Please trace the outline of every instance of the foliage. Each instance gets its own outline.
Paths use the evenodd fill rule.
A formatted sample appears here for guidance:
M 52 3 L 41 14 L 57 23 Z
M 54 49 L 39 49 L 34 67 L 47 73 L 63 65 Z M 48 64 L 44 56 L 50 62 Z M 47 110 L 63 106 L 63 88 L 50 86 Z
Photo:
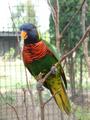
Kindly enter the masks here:
M 62 44 L 61 45 L 61 51 L 63 54 L 63 51 L 68 51 L 74 47 L 80 38 L 82 34 L 83 33 L 79 31 L 81 31 L 80 18 L 81 20 L 80 15 L 81 14 L 78 14 L 75 19 L 71 25 L 65 32 L 63 36 Z M 69 21 L 70 19 L 78 9 L 78 8 L 80 4 L 78 0 L 73 0 L 69 1 L 63 0 L 65 1 L 59 0 L 60 12 L 60 18 L 59 31 L 62 32 L 62 31 Z M 55 34 L 54 23 L 51 15 L 50 17 L 50 31 L 51 43 L 55 44 Z M 50 0 L 52 1 L 54 0 Z
M 6 60 L 11 60 L 13 58 L 15 51 L 15 49 L 14 48 L 10 48 L 10 50 L 6 52 L 4 56 L 3 55 L 3 60 L 8 61 Z
M 66 59 L 66 61 L 67 72 L 70 82 L 71 94 L 73 97 L 76 93 L 77 92 L 76 88 L 80 88 L 82 86 L 84 88 L 86 88 L 82 85 L 85 83 L 85 79 L 87 79 L 87 71 L 84 72 L 84 66 L 86 66 L 85 61 L 83 63 L 79 62 L 78 66 L 76 66 L 76 63 L 78 63 L 78 60 L 81 60 L 81 58 L 85 58 L 81 56 L 83 56 L 83 49 L 81 45 L 74 53 L 67 57 L 69 58 L 68 59 Z M 82 10 L 80 10 L 78 14 L 75 17 L 68 28 L 64 31 L 60 45 L 60 53 L 62 57 L 65 53 L 67 53 L 76 46 L 76 45 L 79 41 L 83 34 L 82 27 L 82 17 L 81 19 L 82 14 Z M 70 20 L 80 8 L 82 1 L 74 0 L 66 1 L 68 0 L 58 0 L 59 2 L 59 22 L 60 20 L 59 27 L 59 31 L 62 35 L 62 32 L 67 24 L 71 21 Z M 49 27 L 51 28 L 49 30 L 50 34 L 50 42 L 55 45 L 55 28 L 53 18 L 51 14 L 50 17 L 50 23 Z M 89 0 L 87 2 L 87 12 L 85 18 L 85 26 L 86 28 L 89 24 L 90 18 L 90 14 L 89 16 L 90 9 L 89 9 L 90 4 Z M 49 0 L 51 1 L 51 5 L 54 6 L 54 0 Z M 88 48 L 89 48 L 89 44 L 88 43 Z M 81 67 L 82 65 L 82 69 Z M 90 43 L 90 40 L 89 41 Z M 90 51 L 89 49 L 88 50 Z M 83 75 L 84 74 L 86 75 Z M 77 84 L 78 83 L 80 84 Z M 88 87 L 89 89 L 89 86 Z
M 82 107 L 78 107 L 77 111 L 76 112 L 76 116 L 78 120 L 90 120 L 90 113 L 88 109 L 86 108 L 82 109 Z
M 22 2 L 18 3 L 18 5 L 14 7 L 14 10 L 12 10 L 12 17 L 14 21 L 16 27 L 17 29 L 20 25 L 21 24 L 25 22 L 30 22 L 36 24 L 35 13 L 34 7 L 31 2 L 31 0 L 27 0 L 27 2 L 23 3 Z M 14 27 L 14 26 L 15 25 L 11 26 Z M 15 31 L 15 28 L 14 29 Z
M 75 19 L 73 21 L 66 31 L 64 32 L 62 40 L 62 44 L 60 45 L 61 47 L 61 54 L 65 54 L 63 53 L 67 52 L 73 48 L 77 43 L 80 39 L 82 35 L 82 30 L 81 26 L 82 24 L 81 17 L 81 13 L 82 15 L 81 10 L 78 15 L 76 15 Z M 81 4 L 82 1 L 74 0 L 66 1 L 68 0 L 59 0 L 60 17 L 59 20 L 60 21 L 59 28 L 60 33 L 62 33 L 62 32 L 64 28 L 69 22 L 69 21 L 71 18 L 79 8 Z M 49 30 L 50 34 L 50 40 L 52 44 L 55 44 L 55 31 L 54 22 L 51 14 L 50 17 L 50 26 L 49 24 L 50 28 Z M 90 22 L 89 23 L 90 19 L 90 1 L 88 0 L 87 3 L 86 21 L 86 27 L 88 26 Z M 77 51 L 77 55 L 78 53 L 77 58 L 79 55 L 79 58 L 82 54 L 82 50 L 83 52 L 82 45 Z M 54 0 L 50 0 L 53 7 L 54 3 Z M 90 51 L 90 49 L 89 49 L 88 50 Z M 88 47 L 89 48 L 89 45 Z
M 90 0 L 88 0 L 87 3 L 87 8 L 86 17 L 87 15 L 86 20 L 86 26 L 90 25 Z
M 16 98 L 14 94 L 11 93 L 13 92 L 7 92 L 3 94 L 3 99 L 1 95 L 0 97 L 0 104 L 11 103 L 9 104 L 14 104 L 14 103 L 16 100 Z

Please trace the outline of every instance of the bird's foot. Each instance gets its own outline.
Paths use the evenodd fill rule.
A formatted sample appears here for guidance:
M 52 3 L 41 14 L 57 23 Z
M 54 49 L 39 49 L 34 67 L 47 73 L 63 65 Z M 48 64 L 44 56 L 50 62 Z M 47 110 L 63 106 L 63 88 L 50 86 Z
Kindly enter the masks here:
M 43 84 L 40 80 L 38 81 L 36 86 L 38 91 L 43 91 L 44 90 L 43 85 Z
M 55 75 L 57 71 L 57 69 L 55 65 L 52 66 L 50 72 L 51 70 L 51 74 Z

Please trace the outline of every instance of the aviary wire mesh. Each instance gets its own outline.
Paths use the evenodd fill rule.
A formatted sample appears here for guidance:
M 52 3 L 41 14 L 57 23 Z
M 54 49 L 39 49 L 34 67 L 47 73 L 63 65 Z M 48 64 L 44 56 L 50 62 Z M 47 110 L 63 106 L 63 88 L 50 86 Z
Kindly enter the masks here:
M 13 27 L 7 27 L 7 31 L 5 26 L 3 26 L 3 28 L 1 32 L 0 33 L 0 120 L 41 120 L 41 116 L 40 107 L 38 92 L 36 88 L 36 82 L 34 79 L 28 72 L 25 68 L 23 63 L 20 49 L 20 45 L 18 41 L 17 42 L 17 37 L 15 29 L 13 29 Z M 46 104 L 44 108 L 44 114 L 45 120 L 86 120 L 85 117 L 86 115 L 88 120 L 90 119 L 90 85 L 87 79 L 89 78 L 86 75 L 86 79 L 83 84 L 84 84 L 82 93 L 80 94 L 77 92 L 77 96 L 73 97 L 75 98 L 70 98 L 72 102 L 71 102 L 73 110 L 70 116 L 68 116 L 60 111 L 57 106 L 54 100 L 53 99 Z M 47 101 L 50 97 L 51 96 L 48 90 L 45 89 L 43 92 L 43 101 Z M 78 91 L 77 86 L 78 82 L 79 81 L 75 80 L 76 90 L 77 91 Z M 79 63 L 75 63 L 75 65 L 80 67 L 81 59 L 80 59 Z M 83 69 L 84 71 L 82 72 L 84 77 L 85 72 L 86 73 L 87 73 L 87 69 Z M 71 96 L 70 87 L 68 90 L 69 97 Z M 11 10 L 15 10 L 12 8 L 16 8 L 18 6 L 13 6 L 12 5 Z M 36 7 L 40 8 L 39 7 L 39 2 L 38 0 Z M 85 63 L 85 61 L 86 60 L 82 59 L 82 62 Z M 84 117 L 82 119 L 82 117 L 84 113 Z M 13 22 L 12 21 L 12 26 L 13 26 Z M 18 21 L 18 23 L 17 26 L 19 23 Z

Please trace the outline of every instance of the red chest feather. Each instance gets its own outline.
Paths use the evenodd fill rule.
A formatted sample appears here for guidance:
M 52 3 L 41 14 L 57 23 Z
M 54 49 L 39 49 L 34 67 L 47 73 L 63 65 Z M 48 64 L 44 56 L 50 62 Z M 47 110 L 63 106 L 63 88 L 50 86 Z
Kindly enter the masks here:
M 39 60 L 39 59 L 44 57 L 45 55 L 49 54 L 53 55 L 52 54 L 48 48 L 45 44 L 45 43 L 41 41 L 35 44 L 30 44 L 26 46 L 23 47 L 23 52 L 22 52 L 24 63 L 31 63 L 35 60 Z

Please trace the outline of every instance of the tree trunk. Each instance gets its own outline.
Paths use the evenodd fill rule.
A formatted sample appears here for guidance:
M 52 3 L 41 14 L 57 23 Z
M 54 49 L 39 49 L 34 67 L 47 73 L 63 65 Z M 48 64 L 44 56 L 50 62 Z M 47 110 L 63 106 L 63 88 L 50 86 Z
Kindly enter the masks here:
M 53 6 L 50 1 L 51 0 L 47 0 L 49 6 L 50 6 L 53 20 L 54 21 L 55 29 L 56 37 L 55 35 L 56 39 L 56 42 L 55 40 L 57 50 L 58 50 L 59 53 L 60 51 L 60 47 L 62 35 L 61 34 L 59 31 L 59 19 L 60 21 L 59 17 L 59 13 L 60 15 L 59 10 L 59 0 L 55 0 L 53 4 Z
M 55 25 L 56 39 L 56 46 L 59 53 L 60 51 L 60 39 L 59 26 L 59 4 L 58 0 L 55 0 L 53 8 L 54 8 L 54 21 Z
M 74 97 L 76 92 L 75 91 L 75 78 L 74 65 L 74 60 L 72 54 L 69 58 L 69 71 L 70 83 L 71 88 L 72 98 L 73 100 L 73 96 Z
M 59 25 L 57 23 L 55 27 L 56 31 L 56 47 L 58 51 L 59 53 L 60 51 L 60 41 L 59 34 L 60 36 L 59 31 Z
M 88 76 L 90 80 L 90 57 L 88 55 L 88 40 L 86 40 L 89 38 L 86 38 L 86 39 L 83 43 L 83 51 L 86 62 L 88 69 Z M 83 35 L 85 32 L 85 23 L 86 13 L 86 9 L 87 3 L 85 2 L 82 8 L 82 29 Z
M 38 90 L 39 97 L 40 105 L 41 118 L 41 120 L 44 120 L 44 111 L 43 102 L 42 91 L 40 91 Z
M 82 83 L 83 81 L 83 70 L 82 72 L 83 68 L 83 56 L 81 56 L 80 59 L 80 77 L 79 88 L 80 92 L 79 90 L 81 96 L 83 89 Z

